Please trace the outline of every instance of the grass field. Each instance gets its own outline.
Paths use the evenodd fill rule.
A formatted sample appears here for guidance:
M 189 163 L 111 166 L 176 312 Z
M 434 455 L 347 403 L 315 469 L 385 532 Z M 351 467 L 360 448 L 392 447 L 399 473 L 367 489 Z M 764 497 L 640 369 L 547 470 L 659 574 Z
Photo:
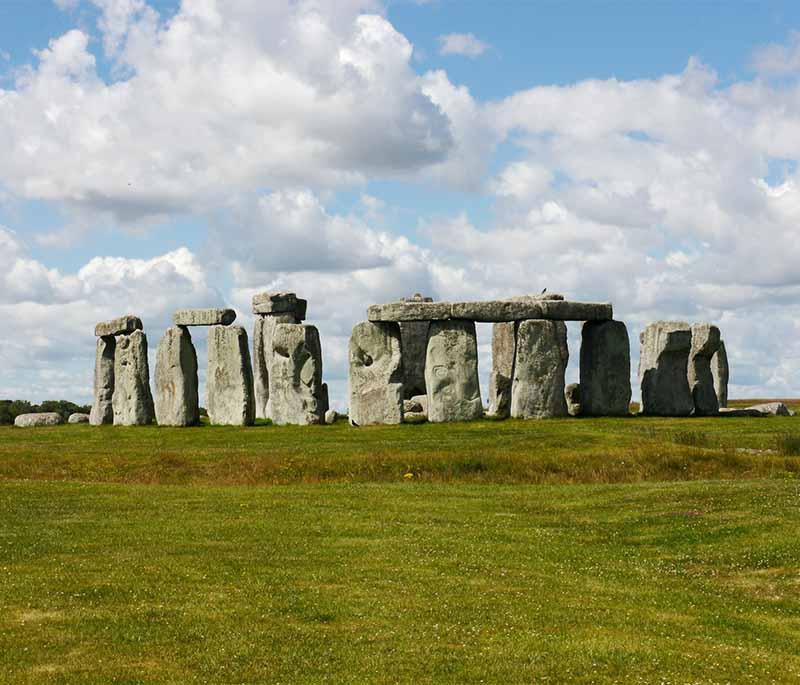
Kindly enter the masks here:
M 794 683 L 800 679 L 800 417 L 753 419 L 620 419 L 489 422 L 352 429 L 345 425 L 303 428 L 259 426 L 248 429 L 102 428 L 0 429 L 0 683 L 354 683 L 375 682 Z

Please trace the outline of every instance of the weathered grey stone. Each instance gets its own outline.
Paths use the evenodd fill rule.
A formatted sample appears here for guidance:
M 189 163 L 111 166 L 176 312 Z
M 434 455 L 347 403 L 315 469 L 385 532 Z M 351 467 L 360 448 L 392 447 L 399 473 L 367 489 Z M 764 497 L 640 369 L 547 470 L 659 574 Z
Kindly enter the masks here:
M 323 382 L 321 386 L 320 393 L 320 409 L 323 413 L 323 418 L 330 408 L 328 384 Z
M 121 335 L 116 338 L 114 377 L 114 391 L 112 400 L 115 425 L 146 425 L 152 423 L 155 415 L 150 385 L 147 337 L 140 329 L 128 335 Z
M 295 293 L 291 292 L 263 292 L 253 296 L 252 301 L 253 313 L 258 315 L 275 314 L 292 314 L 298 323 L 302 321 L 306 318 L 307 300 L 297 297 Z
M 338 412 L 334 409 L 328 409 L 325 413 L 324 419 L 327 425 L 331 425 L 335 423 L 338 417 Z
M 719 411 L 719 416 L 724 417 L 765 417 L 769 415 L 756 409 L 748 408 L 723 408 L 721 407 Z
M 685 322 L 660 321 L 649 324 L 640 335 L 640 350 L 639 377 L 642 398 L 641 413 L 650 415 L 673 416 L 689 416 L 693 410 L 694 404 L 688 380 L 688 363 L 692 339 L 691 326 Z
M 794 416 L 794 412 L 789 409 L 785 403 L 781 402 L 770 402 L 750 406 L 746 409 L 753 411 L 757 411 L 764 415 L 781 416 Z
M 492 331 L 492 368 L 489 379 L 488 399 L 489 403 L 488 415 L 500 418 L 507 418 L 510 413 L 514 360 L 516 351 L 516 322 L 501 322 L 493 324 Z
M 143 329 L 143 325 L 140 318 L 132 315 L 127 315 L 108 321 L 98 323 L 95 328 L 95 336 L 98 337 L 123 335 L 132 333 L 133 331 Z
M 540 294 L 529 294 L 513 296 L 507 299 L 514 301 L 531 301 L 554 300 L 565 300 L 564 296 L 561 294 L 544 292 Z
M 275 327 L 282 323 L 300 323 L 299 319 L 292 313 L 279 313 L 267 315 L 260 315 L 255 318 L 253 342 L 253 364 L 256 410 L 256 418 L 272 418 L 271 413 L 269 391 L 269 381 L 273 360 L 273 339 Z
M 578 416 L 582 413 L 581 396 L 581 385 L 578 383 L 571 383 L 566 386 L 565 391 L 565 398 L 567 405 L 568 412 L 570 416 Z
M 210 328 L 208 342 L 208 367 L 206 383 L 207 398 L 206 403 L 210 423 L 216 425 L 234 425 L 238 426 L 253 425 L 255 417 L 255 407 L 252 370 L 247 333 L 242 326 L 225 326 L 217 325 Z
M 423 405 L 417 400 L 411 399 L 407 399 L 403 401 L 403 413 L 416 413 L 423 412 Z
M 406 398 L 426 393 L 425 380 L 425 362 L 430 321 L 411 321 L 400 323 L 401 343 L 403 362 L 403 393 Z
M 717 351 L 712 358 L 711 363 L 711 369 L 714 383 L 714 387 L 718 402 L 719 408 L 727 408 L 728 398 L 729 366 L 724 340 L 720 340 L 719 347 Z
M 371 306 L 368 310 L 368 320 L 373 321 L 425 321 L 459 319 L 483 322 L 504 322 L 531 319 L 570 320 L 609 320 L 613 318 L 613 306 L 609 303 L 588 303 L 551 299 L 542 299 L 532 296 L 525 296 L 507 300 L 466 302 L 398 302 Z
M 236 318 L 236 314 L 235 310 L 227 308 L 205 308 L 201 309 L 184 309 L 176 311 L 173 316 L 173 321 L 176 326 L 198 326 L 231 325 Z
M 190 426 L 199 424 L 198 369 L 196 352 L 188 329 L 181 326 L 175 326 L 167 329 L 157 348 L 155 372 L 155 408 L 157 423 L 162 426 Z
M 14 425 L 17 427 L 30 427 L 53 426 L 63 424 L 63 419 L 61 415 L 55 412 L 44 412 L 42 413 L 30 413 L 18 415 L 15 419 Z
M 716 326 L 706 323 L 696 323 L 691 326 L 692 342 L 688 366 L 688 380 L 694 404 L 694 414 L 699 415 L 717 415 L 719 407 L 711 367 L 711 359 L 719 348 L 720 336 L 719 330 Z
M 413 424 L 418 424 L 426 422 L 428 419 L 426 412 L 409 412 L 404 414 L 403 421 L 404 423 Z
M 462 421 L 480 418 L 483 414 L 478 375 L 477 342 L 475 325 L 472 321 L 456 320 L 431 322 L 427 347 L 425 372 L 428 406 L 428 420 L 432 422 Z
M 450 318 L 451 304 L 446 302 L 418 302 L 414 301 L 406 302 L 403 301 L 369 306 L 368 311 L 368 320 L 375 322 L 431 321 L 436 320 L 446 320 Z
M 365 321 L 354 325 L 349 343 L 349 418 L 352 425 L 397 424 L 402 423 L 403 411 L 403 376 L 400 327 L 395 323 L 377 323 Z
M 269 379 L 270 407 L 272 421 L 278 424 L 320 424 L 324 419 L 324 410 L 322 401 L 322 355 L 318 329 L 313 325 L 284 323 L 276 326 L 273 336 L 273 364 Z
M 94 425 L 113 424 L 114 419 L 113 398 L 115 382 L 114 377 L 116 339 L 112 336 L 104 336 L 97 339 L 96 348 L 96 357 L 94 373 L 94 397 L 90 415 L 90 423 Z
M 72 413 L 68 418 L 68 424 L 75 424 L 90 423 L 90 414 L 80 413 Z
M 630 376 L 630 343 L 625 323 L 618 321 L 601 322 L 589 321 L 583 324 L 580 354 L 580 396 L 581 414 L 591 416 L 627 416 L 630 412 L 631 389 Z
M 567 416 L 568 412 L 565 396 L 565 372 L 569 357 L 566 324 L 560 321 L 528 320 L 520 323 L 517 330 L 517 340 L 512 389 L 511 416 L 517 418 L 545 418 Z

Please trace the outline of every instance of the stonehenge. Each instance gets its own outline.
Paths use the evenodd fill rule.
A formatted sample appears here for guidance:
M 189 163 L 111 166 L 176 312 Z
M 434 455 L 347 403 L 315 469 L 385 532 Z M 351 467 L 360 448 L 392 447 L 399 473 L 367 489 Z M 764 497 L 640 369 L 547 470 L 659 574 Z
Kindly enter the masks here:
M 155 408 L 157 424 L 164 426 L 191 426 L 199 423 L 198 376 L 197 355 L 188 328 L 177 324 L 166 331 L 157 348 L 155 372 Z
M 403 371 L 400 326 L 396 323 L 377 323 L 366 321 L 357 324 L 353 329 L 349 344 L 349 417 L 351 424 L 358 426 L 374 424 L 400 424 L 403 419 Z
M 588 321 L 583 324 L 580 352 L 580 414 L 588 416 L 624 416 L 629 414 L 631 396 L 630 373 L 630 347 L 627 329 L 624 323 L 619 321 Z
M 269 375 L 269 391 L 272 421 L 277 424 L 294 424 L 303 425 L 323 423 L 327 399 L 324 395 L 322 379 L 322 357 L 319 333 L 315 326 L 297 323 L 282 323 L 275 327 L 272 342 L 272 365 Z
M 569 356 L 567 344 L 567 335 L 566 324 L 562 321 L 532 319 L 523 321 L 518 325 L 511 398 L 511 416 L 515 418 L 547 418 L 567 416 L 568 410 L 565 395 L 565 372 Z
M 242 426 L 253 425 L 255 418 L 255 403 L 252 370 L 247 333 L 242 326 L 212 325 L 209 330 L 208 349 L 208 369 L 206 383 L 207 398 L 206 403 L 210 423 L 214 425 L 227 425 Z
M 726 408 L 728 400 L 728 391 L 729 371 L 728 360 L 724 340 L 720 339 L 719 346 L 711 361 L 711 370 L 713 378 L 714 387 L 718 402 L 719 408 Z

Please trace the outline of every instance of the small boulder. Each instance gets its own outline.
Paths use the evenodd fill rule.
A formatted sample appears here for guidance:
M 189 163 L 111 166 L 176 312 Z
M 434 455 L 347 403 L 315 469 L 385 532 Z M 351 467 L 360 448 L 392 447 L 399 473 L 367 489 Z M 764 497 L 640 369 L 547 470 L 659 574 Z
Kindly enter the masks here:
M 581 385 L 578 383 L 571 383 L 566 386 L 565 391 L 565 396 L 568 411 L 571 416 L 578 416 L 581 412 Z
M 324 420 L 327 425 L 331 425 L 335 423 L 338 417 L 338 412 L 334 409 L 328 409 L 325 413 Z
M 90 419 L 90 415 L 83 413 L 74 413 L 69 416 L 68 421 L 69 424 L 74 424 L 89 423 Z
M 52 426 L 63 424 L 63 418 L 58 412 L 45 412 L 43 413 L 31 413 L 18 415 L 15 419 L 14 425 L 17 427 L 29 427 Z

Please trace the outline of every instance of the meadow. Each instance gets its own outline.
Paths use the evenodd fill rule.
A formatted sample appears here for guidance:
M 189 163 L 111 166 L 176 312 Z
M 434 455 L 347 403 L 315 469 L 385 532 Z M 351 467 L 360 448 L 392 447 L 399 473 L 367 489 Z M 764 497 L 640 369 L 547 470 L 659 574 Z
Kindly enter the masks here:
M 40 429 L 0 428 L 0 683 L 474 683 L 724 683 L 800 682 L 800 417 L 663 419 L 635 417 L 351 428 L 341 421 L 333 426 L 171 429 L 68 426 Z

